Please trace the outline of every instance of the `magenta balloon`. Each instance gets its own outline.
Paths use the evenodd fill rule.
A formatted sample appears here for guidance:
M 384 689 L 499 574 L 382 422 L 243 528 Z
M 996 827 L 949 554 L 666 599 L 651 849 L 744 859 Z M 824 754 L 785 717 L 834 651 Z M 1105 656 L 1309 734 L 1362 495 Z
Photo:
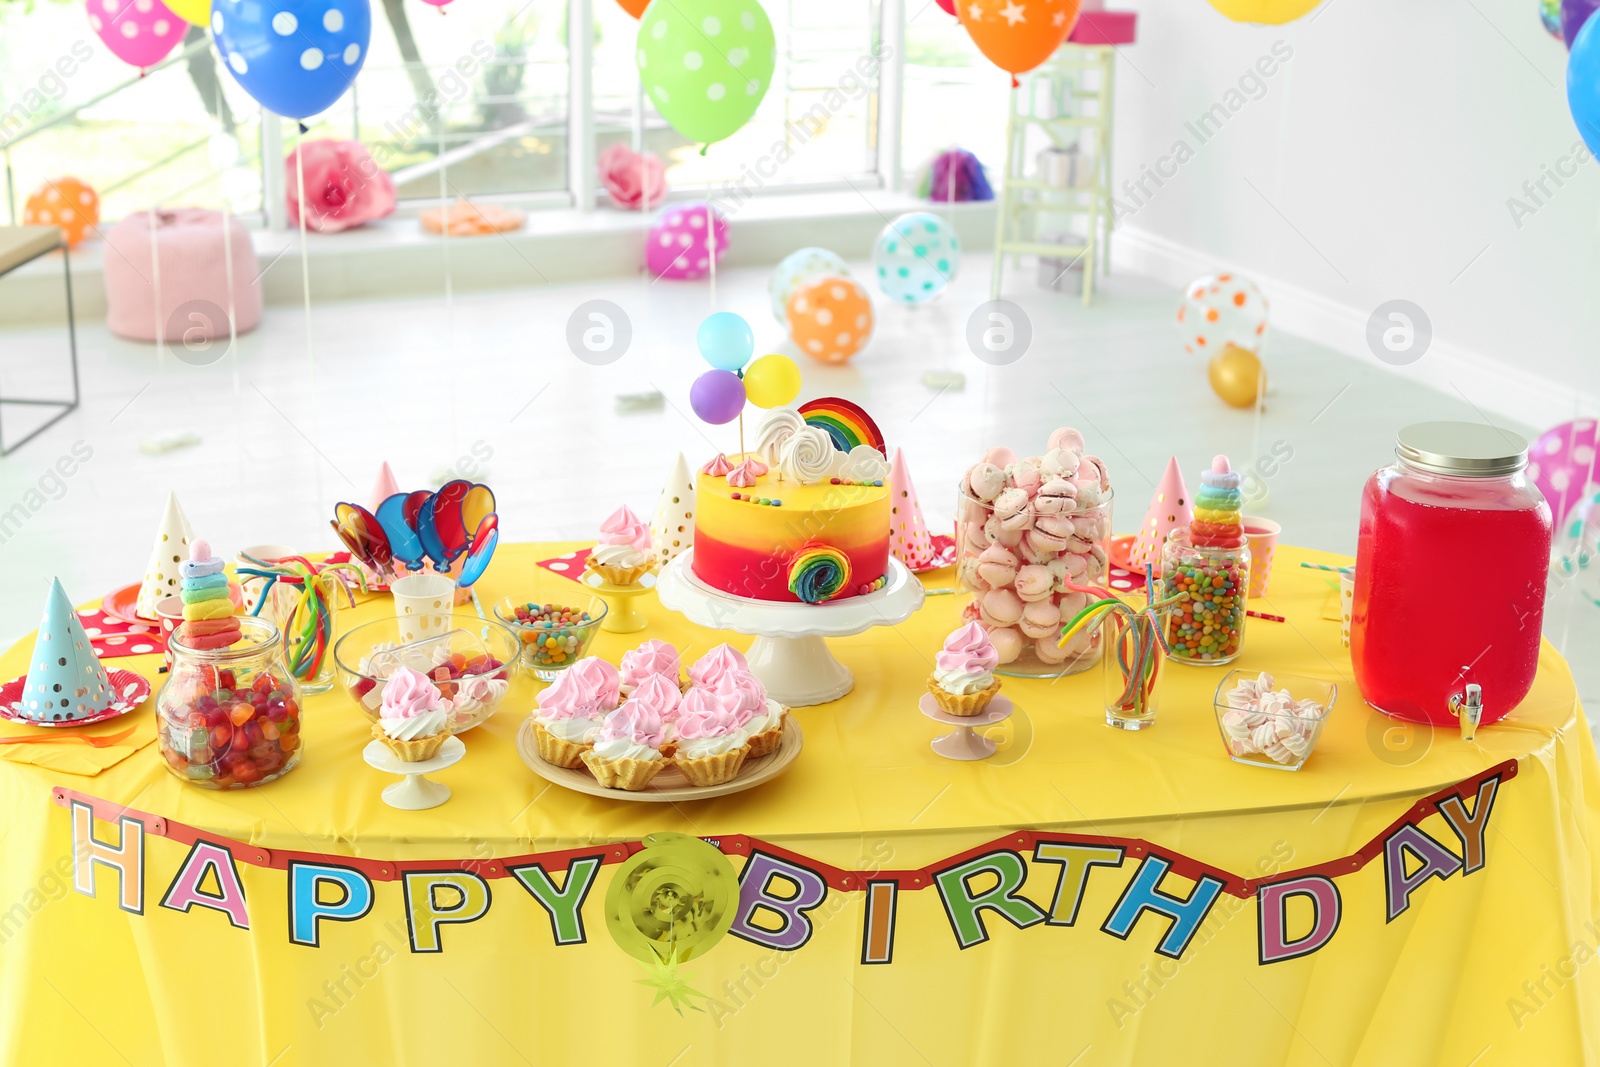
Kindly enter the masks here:
M 743 409 L 746 397 L 742 380 L 733 372 L 719 369 L 706 372 L 696 379 L 690 389 L 690 404 L 696 415 L 706 422 L 713 424 L 725 424 L 737 419 Z
M 125 62 L 142 69 L 150 67 L 160 62 L 183 38 L 189 25 L 158 0 L 87 0 L 88 18 L 92 28 L 112 53 Z

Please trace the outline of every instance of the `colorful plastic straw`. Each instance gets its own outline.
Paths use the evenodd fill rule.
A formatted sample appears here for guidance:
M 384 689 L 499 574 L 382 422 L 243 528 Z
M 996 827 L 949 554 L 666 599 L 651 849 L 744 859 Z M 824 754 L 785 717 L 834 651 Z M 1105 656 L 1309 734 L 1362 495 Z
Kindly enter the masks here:
M 365 577 L 354 563 L 314 564 L 302 556 L 288 556 L 271 563 L 246 556 L 255 567 L 236 567 L 238 574 L 266 579 L 252 614 L 258 616 L 267 603 L 275 585 L 279 583 L 298 588 L 299 592 L 282 625 L 291 674 L 303 680 L 315 678 L 319 674 L 333 641 L 333 613 L 329 600 L 342 590 L 352 608 L 355 602 L 351 584 L 366 592 Z
M 1112 643 L 1124 688 L 1108 710 L 1123 718 L 1141 718 L 1150 714 L 1163 655 L 1170 651 L 1162 634 L 1161 611 L 1189 598 L 1185 592 L 1158 601 L 1153 599 L 1153 576 L 1147 566 L 1146 607 L 1137 610 L 1106 591 L 1090 586 L 1079 587 L 1068 582 L 1069 588 L 1101 596 L 1076 614 L 1063 630 L 1057 647 L 1065 647 L 1079 632 L 1089 632 L 1115 616 Z

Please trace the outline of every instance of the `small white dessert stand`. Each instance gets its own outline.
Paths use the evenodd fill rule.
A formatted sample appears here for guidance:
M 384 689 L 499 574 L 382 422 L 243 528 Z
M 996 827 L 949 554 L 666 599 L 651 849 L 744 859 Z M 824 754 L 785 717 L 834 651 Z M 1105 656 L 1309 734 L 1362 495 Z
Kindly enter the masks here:
M 424 810 L 439 806 L 449 799 L 451 792 L 448 786 L 428 779 L 423 775 L 444 770 L 458 762 L 465 753 L 464 742 L 453 736 L 445 740 L 434 758 L 417 762 L 403 762 L 381 741 L 374 739 L 362 751 L 364 759 L 373 768 L 386 773 L 404 776 L 401 781 L 385 787 L 382 792 L 383 802 L 399 810 Z
M 1005 696 L 995 695 L 982 712 L 972 716 L 955 716 L 941 710 L 932 694 L 924 693 L 919 702 L 919 708 L 925 716 L 937 722 L 958 727 L 953 732 L 934 739 L 930 745 L 934 752 L 946 758 L 965 761 L 981 760 L 993 755 L 998 747 L 994 742 L 975 732 L 974 728 L 991 725 L 1005 720 L 1013 714 L 1014 706 Z
M 831 654 L 824 639 L 858 634 L 878 625 L 895 625 L 906 620 L 923 605 L 924 592 L 920 583 L 900 561 L 890 558 L 885 587 L 872 593 L 825 604 L 786 603 L 737 597 L 709 587 L 692 573 L 693 548 L 672 559 L 661 571 L 656 590 L 663 606 L 702 626 L 756 636 L 747 657 L 751 671 L 761 681 L 772 698 L 791 708 L 827 703 L 848 694 L 853 687 L 853 674 Z

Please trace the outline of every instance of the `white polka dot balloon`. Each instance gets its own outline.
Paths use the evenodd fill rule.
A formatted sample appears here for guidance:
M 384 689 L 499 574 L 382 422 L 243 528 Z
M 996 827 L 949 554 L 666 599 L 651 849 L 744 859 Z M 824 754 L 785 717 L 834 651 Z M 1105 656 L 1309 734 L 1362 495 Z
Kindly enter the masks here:
M 188 26 L 160 0 L 87 0 L 88 17 L 91 26 L 104 44 L 121 60 L 141 69 L 150 67 L 164 59 L 181 40 Z
M 653 3 L 645 9 L 638 32 L 636 62 L 644 88 L 659 112 L 678 132 L 693 141 L 709 144 L 726 138 L 745 125 L 754 114 L 771 82 L 776 56 L 773 28 L 758 0 L 675 0 L 671 3 Z
M 364 64 L 371 36 L 370 0 L 254 0 L 250 3 L 225 0 L 213 8 L 210 27 L 217 48 L 233 76 L 250 95 L 270 111 L 286 117 L 304 120 L 324 111 L 343 96 Z

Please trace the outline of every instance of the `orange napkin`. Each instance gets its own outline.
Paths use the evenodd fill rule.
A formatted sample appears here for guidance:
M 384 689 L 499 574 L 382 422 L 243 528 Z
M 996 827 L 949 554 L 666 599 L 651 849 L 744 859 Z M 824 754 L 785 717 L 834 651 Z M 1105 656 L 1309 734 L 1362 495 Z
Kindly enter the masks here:
M 14 763 L 32 765 L 64 773 L 86 776 L 94 776 L 116 765 L 155 740 L 154 717 L 150 716 L 132 727 L 114 721 L 92 733 L 60 728 L 50 730 L 36 729 L 25 734 L 9 733 L 0 736 L 0 757 Z M 119 742 L 105 747 L 94 747 L 82 741 L 80 736 L 115 737 Z M 27 737 L 26 741 L 9 741 L 13 737 Z

